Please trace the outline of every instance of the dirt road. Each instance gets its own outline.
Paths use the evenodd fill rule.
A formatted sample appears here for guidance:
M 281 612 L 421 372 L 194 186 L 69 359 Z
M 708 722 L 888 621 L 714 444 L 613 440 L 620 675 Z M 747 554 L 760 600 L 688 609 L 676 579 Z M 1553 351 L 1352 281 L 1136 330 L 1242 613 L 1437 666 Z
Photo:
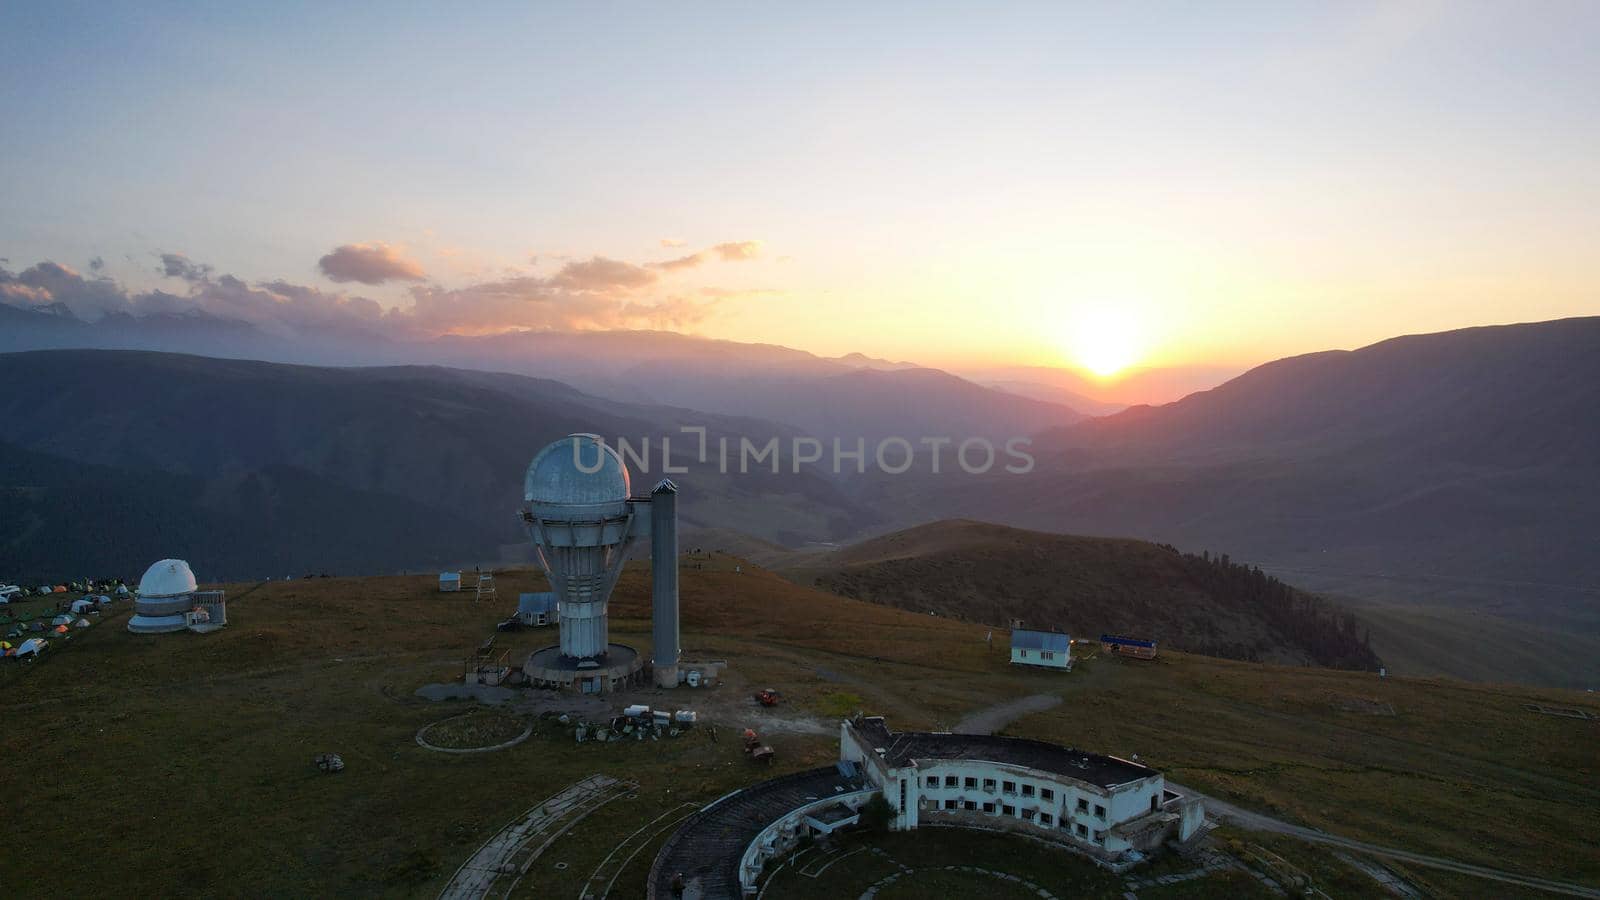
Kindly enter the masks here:
M 1167 787 L 1186 796 L 1203 798 L 1208 816 L 1247 830 L 1284 834 L 1301 840 L 1328 845 L 1381 858 L 1387 858 L 1513 885 L 1577 897 L 1600 898 L 1600 888 L 1521 875 L 1359 841 L 1296 825 L 1248 810 L 1169 781 Z

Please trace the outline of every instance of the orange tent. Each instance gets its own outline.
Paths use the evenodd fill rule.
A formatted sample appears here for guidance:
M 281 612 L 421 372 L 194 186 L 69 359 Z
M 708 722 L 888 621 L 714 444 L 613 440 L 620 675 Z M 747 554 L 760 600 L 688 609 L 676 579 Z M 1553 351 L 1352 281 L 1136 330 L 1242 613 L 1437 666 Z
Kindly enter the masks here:
M 67 588 L 62 585 L 54 586 L 53 593 L 67 593 Z
M 54 631 L 57 633 L 66 633 L 70 629 L 65 625 L 60 625 L 55 627 Z

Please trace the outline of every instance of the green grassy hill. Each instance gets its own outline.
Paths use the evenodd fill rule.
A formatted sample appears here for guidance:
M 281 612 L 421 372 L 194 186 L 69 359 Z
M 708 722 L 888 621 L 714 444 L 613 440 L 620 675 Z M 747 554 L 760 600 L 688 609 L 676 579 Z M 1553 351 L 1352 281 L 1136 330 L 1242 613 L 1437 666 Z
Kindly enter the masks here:
M 796 557 L 786 563 L 791 576 L 842 595 L 915 611 L 999 626 L 1020 618 L 1028 627 L 1060 630 L 1092 638 L 1107 632 L 1155 638 L 1165 647 L 1239 659 L 1376 669 L 1381 663 L 1365 644 L 1363 626 L 1335 604 L 1225 560 L 1181 553 L 1170 547 L 1137 540 L 1049 534 L 966 520 L 947 520 L 896 532 L 832 553 Z
M 1071 675 L 1018 669 L 985 643 L 981 626 L 859 602 L 800 586 L 751 564 L 717 555 L 687 559 L 682 572 L 685 653 L 729 660 L 726 683 L 710 691 L 642 692 L 641 699 L 701 708 L 723 735 L 715 742 L 706 727 L 673 741 L 582 746 L 546 722 L 523 744 L 496 753 L 452 756 L 425 751 L 413 739 L 418 728 L 463 711 L 464 702 L 428 702 L 413 694 L 420 685 L 459 678 L 463 659 L 510 609 L 515 594 L 543 581 L 527 571 L 502 574 L 499 603 L 475 603 L 469 594 L 438 594 L 431 578 L 318 579 L 230 586 L 229 627 L 215 634 L 136 637 L 123 630 L 128 606 L 29 664 L 0 664 L 0 755 L 8 766 L 5 886 L 9 895 L 274 896 L 434 896 L 460 862 L 501 826 L 567 785 L 598 771 L 639 781 L 638 798 L 605 806 L 557 841 L 521 882 L 518 897 L 575 897 L 602 858 L 640 824 L 685 802 L 702 803 L 755 779 L 836 760 L 836 717 L 856 707 L 887 715 L 898 728 L 940 729 L 995 703 L 1038 693 L 1060 694 L 1065 703 L 1015 722 L 1009 732 L 1142 759 L 1201 791 L 1337 833 L 1503 869 L 1600 885 L 1600 786 L 1595 722 L 1532 714 L 1526 702 L 1600 710 L 1594 695 L 1247 663 L 1170 652 L 1153 665 L 1086 655 Z M 647 649 L 648 569 L 635 565 L 625 574 L 613 605 L 613 637 Z M 776 769 L 752 768 L 728 736 L 748 724 L 763 730 L 780 755 Z M 1414 882 L 1440 896 L 1483 896 L 1484 883 L 1403 869 Z M 527 631 L 496 638 L 514 656 L 555 640 L 552 631 Z M 642 885 L 652 848 L 624 869 L 616 897 Z M 787 702 L 775 712 L 756 709 L 748 693 L 764 685 L 782 689 Z M 338 777 L 318 773 L 311 758 L 329 751 L 342 754 L 349 767 Z

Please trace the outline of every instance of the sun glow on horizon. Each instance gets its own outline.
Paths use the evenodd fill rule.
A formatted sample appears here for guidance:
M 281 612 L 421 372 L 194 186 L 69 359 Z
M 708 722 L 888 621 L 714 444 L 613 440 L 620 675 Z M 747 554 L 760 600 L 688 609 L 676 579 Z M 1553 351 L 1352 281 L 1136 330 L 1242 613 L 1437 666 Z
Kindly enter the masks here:
M 1137 318 L 1128 307 L 1106 303 L 1079 309 L 1068 321 L 1062 347 L 1071 361 L 1097 378 L 1107 379 L 1117 375 L 1141 360 L 1144 349 L 1144 338 Z

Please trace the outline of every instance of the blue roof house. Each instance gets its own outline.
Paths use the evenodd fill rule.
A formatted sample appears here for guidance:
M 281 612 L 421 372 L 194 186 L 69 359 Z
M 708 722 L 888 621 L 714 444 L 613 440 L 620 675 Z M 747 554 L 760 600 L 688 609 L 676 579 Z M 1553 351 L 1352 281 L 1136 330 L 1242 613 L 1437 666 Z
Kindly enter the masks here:
M 1043 667 L 1070 671 L 1070 638 L 1067 634 L 1014 628 L 1011 635 L 1011 660 L 1013 664 Z

